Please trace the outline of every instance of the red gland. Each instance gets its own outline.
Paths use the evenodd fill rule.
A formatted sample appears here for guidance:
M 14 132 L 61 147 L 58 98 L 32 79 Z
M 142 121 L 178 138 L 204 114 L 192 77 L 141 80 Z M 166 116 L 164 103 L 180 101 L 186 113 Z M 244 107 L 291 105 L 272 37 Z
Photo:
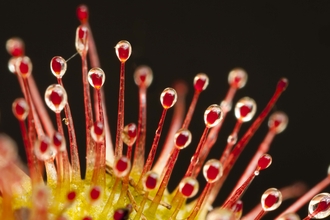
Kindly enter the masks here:
M 57 89 L 59 90 L 54 89 L 51 93 L 49 97 L 51 102 L 53 103 L 53 105 L 57 107 L 58 106 L 62 103 L 63 99 L 63 95 L 64 95 L 62 92 L 62 90 Z
M 44 139 L 40 141 L 39 149 L 41 153 L 46 153 L 48 149 L 49 145 L 50 144 L 48 139 Z
M 207 75 L 203 73 L 200 73 L 196 75 L 194 79 L 194 87 L 196 91 L 200 92 L 206 89 L 208 85 L 209 81 L 209 79 Z
M 185 177 L 181 182 L 179 186 L 179 189 L 182 195 L 187 198 L 190 198 L 196 195 L 199 187 L 198 181 L 196 179 L 189 177 Z
M 265 207 L 270 208 L 278 201 L 278 196 L 277 196 L 273 194 L 270 194 L 265 198 L 264 203 Z
M 93 201 L 98 200 L 101 194 L 101 188 L 97 186 L 95 186 L 91 189 L 90 194 L 90 199 Z
M 62 63 L 60 59 L 57 58 L 59 57 L 54 57 L 53 59 L 52 57 L 51 63 L 51 67 L 53 71 L 57 74 L 59 74 L 61 72 L 62 68 Z
M 114 214 L 113 217 L 114 220 L 127 220 L 129 216 L 129 210 L 125 208 L 119 208 L 121 209 L 117 209 Z
M 62 135 L 58 132 L 55 132 L 53 136 L 53 144 L 56 148 L 60 148 L 62 146 L 63 142 L 63 140 L 64 140 Z
M 258 168 L 259 170 L 263 170 L 267 168 L 271 165 L 272 161 L 272 157 L 270 155 L 266 154 L 261 157 L 260 158 L 258 161 Z
M 281 78 L 277 85 L 277 88 L 283 90 L 285 90 L 287 88 L 288 84 L 288 79 L 284 78 Z
M 125 156 L 121 156 L 116 162 L 114 168 L 114 172 L 116 176 L 120 178 L 125 176 L 129 173 L 131 166 L 130 160 Z
M 212 105 L 208 107 L 204 114 L 204 120 L 207 127 L 213 127 L 217 125 L 221 119 L 222 117 L 222 113 L 221 108 L 217 105 Z
M 191 140 L 191 134 L 189 130 L 185 129 L 180 129 L 177 133 L 176 131 L 175 138 L 175 146 L 180 149 L 182 149 L 186 147 L 190 144 Z
M 160 98 L 161 102 L 162 105 L 164 109 L 166 109 L 170 108 L 176 103 L 177 99 L 177 95 L 176 91 L 172 88 L 166 88 L 161 94 Z
M 25 99 L 21 98 L 18 98 L 13 102 L 12 107 L 13 112 L 16 118 L 21 121 L 25 120 L 28 115 L 29 111 L 29 107 Z
M 93 220 L 92 217 L 88 216 L 86 216 L 81 220 Z
M 97 120 L 94 124 L 94 131 L 97 136 L 102 136 L 104 131 L 104 127 L 103 123 L 102 123 L 98 121 Z
M 123 41 L 118 42 L 115 48 L 117 56 L 121 63 L 122 62 L 126 62 L 129 58 L 131 54 L 132 48 L 129 42 L 125 40 L 121 40 Z
M 76 196 L 76 192 L 75 191 L 71 191 L 67 194 L 67 198 L 69 202 L 71 202 L 75 200 Z
M 245 117 L 251 112 L 253 107 L 252 106 L 244 105 L 240 107 L 240 111 L 241 117 Z
M 7 51 L 11 56 L 16 57 L 23 56 L 24 54 L 24 43 L 21 39 L 17 38 L 10 38 L 6 43 L 6 47 Z
M 32 65 L 30 59 L 30 58 L 26 57 L 26 56 L 21 58 L 21 57 L 17 59 L 16 68 L 18 74 L 25 78 L 28 77 L 31 73 L 32 69 Z
M 146 177 L 144 181 L 144 185 L 146 190 L 153 190 L 157 185 L 158 179 L 159 177 L 157 173 L 151 171 L 146 174 Z
M 85 5 L 81 5 L 77 7 L 76 13 L 77 17 L 81 23 L 86 23 L 88 20 L 89 14 L 88 7 Z

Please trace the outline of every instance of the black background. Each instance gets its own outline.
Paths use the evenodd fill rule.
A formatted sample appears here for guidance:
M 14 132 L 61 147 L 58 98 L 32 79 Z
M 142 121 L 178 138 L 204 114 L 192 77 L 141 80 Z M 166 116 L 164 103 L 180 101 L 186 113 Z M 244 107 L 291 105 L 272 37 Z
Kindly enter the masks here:
M 166 2 L 126 1 L 115 2 L 109 1 L 85 1 L 90 10 L 90 22 L 101 60 L 101 65 L 107 76 L 105 87 L 108 106 L 108 115 L 112 130 L 115 131 L 119 74 L 119 64 L 113 48 L 119 40 L 126 39 L 132 43 L 133 53 L 127 64 L 125 123 L 137 122 L 138 105 L 137 90 L 132 75 L 135 67 L 140 64 L 149 64 L 154 72 L 154 80 L 149 90 L 148 113 L 148 136 L 147 146 L 150 146 L 161 112 L 159 101 L 159 95 L 164 88 L 172 85 L 175 79 L 182 79 L 188 82 L 190 90 L 187 101 L 189 103 L 193 94 L 192 79 L 199 72 L 205 72 L 210 77 L 210 84 L 206 91 L 202 93 L 190 129 L 193 134 L 193 143 L 181 153 L 171 183 L 171 188 L 175 187 L 183 174 L 204 127 L 203 122 L 203 111 L 211 104 L 221 102 L 228 88 L 227 75 L 233 67 L 243 67 L 249 74 L 247 86 L 238 92 L 235 101 L 244 96 L 249 96 L 255 99 L 258 105 L 257 114 L 261 111 L 274 91 L 278 79 L 283 76 L 289 78 L 289 86 L 276 105 L 274 109 L 285 111 L 289 117 L 289 125 L 285 132 L 277 136 L 269 153 L 273 156 L 273 165 L 258 176 L 244 196 L 245 211 L 257 204 L 263 191 L 270 187 L 280 188 L 299 180 L 306 182 L 309 186 L 313 186 L 327 175 L 327 168 L 329 164 L 329 114 L 328 103 L 330 31 L 330 0 L 291 0 L 269 1 L 198 1 L 194 3 L 182 1 L 175 3 Z M 8 55 L 5 49 L 5 42 L 9 37 L 20 36 L 26 42 L 26 53 L 33 61 L 33 73 L 42 95 L 49 84 L 57 82 L 49 70 L 49 61 L 53 56 L 58 55 L 68 58 L 75 53 L 74 41 L 76 28 L 79 24 L 75 14 L 76 6 L 82 2 L 72 1 L 49 1 L 45 2 L 15 1 L 1 1 L 0 6 L 1 10 L 0 17 L 1 24 L 0 35 L 2 47 L 0 51 L 0 131 L 5 132 L 16 139 L 21 149 L 23 145 L 21 140 L 18 123 L 11 112 L 11 103 L 16 98 L 22 96 L 16 78 L 7 69 Z M 79 139 L 81 158 L 84 159 L 84 126 L 80 60 L 77 56 L 68 63 L 68 70 L 63 79 L 69 98 Z M 225 185 L 215 205 L 220 205 L 230 191 L 267 131 L 267 125 L 264 123 L 243 153 Z M 236 120 L 231 111 L 212 153 L 217 159 Z M 306 207 L 300 211 L 301 218 L 308 214 Z M 287 201 L 280 207 L 281 211 L 293 201 Z M 244 125 L 240 134 L 241 136 L 249 125 Z M 165 140 L 165 134 L 161 139 L 160 147 Z M 56 117 L 50 112 L 53 119 Z M 201 183 L 206 182 L 201 178 Z

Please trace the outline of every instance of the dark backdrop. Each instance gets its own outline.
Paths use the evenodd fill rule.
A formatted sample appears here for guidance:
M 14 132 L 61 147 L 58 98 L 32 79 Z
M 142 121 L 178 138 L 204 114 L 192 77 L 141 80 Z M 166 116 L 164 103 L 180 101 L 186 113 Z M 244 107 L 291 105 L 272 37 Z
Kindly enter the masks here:
M 177 3 L 162 2 L 130 1 L 126 0 L 115 3 L 111 1 L 85 1 L 90 10 L 90 22 L 100 56 L 102 66 L 107 76 L 105 86 L 110 124 L 115 131 L 119 74 L 119 64 L 113 48 L 119 40 L 125 39 L 131 42 L 134 52 L 127 64 L 126 101 L 125 124 L 137 121 L 138 102 L 137 97 L 137 89 L 133 81 L 132 74 L 137 64 L 149 64 L 154 72 L 154 81 L 149 90 L 148 119 L 148 136 L 147 147 L 151 144 L 160 114 L 159 94 L 166 87 L 171 86 L 175 79 L 182 79 L 188 82 L 190 90 L 187 102 L 190 102 L 193 93 L 192 82 L 194 75 L 199 72 L 208 73 L 210 80 L 209 88 L 201 95 L 191 126 L 194 141 L 188 149 L 182 151 L 175 169 L 176 174 L 171 182 L 171 189 L 175 186 L 183 174 L 204 127 L 202 119 L 204 111 L 208 105 L 221 102 L 228 88 L 227 73 L 236 66 L 245 68 L 249 75 L 248 85 L 237 93 L 235 101 L 244 96 L 249 96 L 255 99 L 258 105 L 257 114 L 261 111 L 272 94 L 279 78 L 285 75 L 289 80 L 289 86 L 274 108 L 286 112 L 289 117 L 289 125 L 286 131 L 276 137 L 270 152 L 273 157 L 273 165 L 256 179 L 244 197 L 246 211 L 259 202 L 262 192 L 271 187 L 282 187 L 300 179 L 312 186 L 325 177 L 329 163 L 329 111 L 328 103 L 330 31 L 330 2 L 326 0 L 317 0 L 243 1 L 216 1 L 192 3 L 181 1 Z M 12 36 L 20 36 L 26 42 L 26 53 L 33 61 L 33 73 L 42 95 L 49 84 L 55 83 L 55 79 L 49 69 L 49 61 L 55 54 L 67 58 L 75 53 L 74 40 L 76 28 L 79 24 L 75 15 L 76 6 L 82 2 L 72 1 L 49 1 L 45 2 L 11 1 L 1 1 L 0 6 L 1 33 L 0 68 L 0 106 L 1 112 L 0 131 L 5 132 L 15 138 L 22 149 L 22 144 L 18 124 L 11 112 L 11 103 L 16 98 L 22 96 L 15 77 L 7 69 L 8 55 L 5 50 L 5 41 Z M 68 63 L 68 70 L 63 80 L 67 90 L 73 113 L 78 137 L 84 137 L 83 105 L 80 66 L 80 59 L 76 57 Z M 216 205 L 220 205 L 234 184 L 267 131 L 267 125 L 264 123 L 243 153 L 225 185 Z M 234 114 L 230 112 L 225 126 L 212 153 L 218 158 L 228 136 L 235 123 Z M 83 155 L 84 138 L 80 138 L 79 143 Z M 307 213 L 306 208 L 299 212 L 303 218 Z M 244 125 L 240 134 L 241 136 L 249 125 Z M 283 203 L 282 209 L 293 201 Z

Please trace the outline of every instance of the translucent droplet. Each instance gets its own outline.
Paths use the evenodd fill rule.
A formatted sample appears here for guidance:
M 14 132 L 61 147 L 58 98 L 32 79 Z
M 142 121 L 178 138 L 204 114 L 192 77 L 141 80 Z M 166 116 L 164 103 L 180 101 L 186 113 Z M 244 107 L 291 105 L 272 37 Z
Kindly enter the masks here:
M 16 60 L 16 65 L 15 63 L 16 68 L 15 69 L 18 75 L 19 74 L 22 78 L 26 78 L 30 76 L 32 71 L 32 63 L 29 57 L 25 56 L 23 57 L 18 57 Z
M 121 135 L 123 141 L 127 146 L 131 146 L 135 143 L 137 136 L 137 128 L 136 124 L 132 123 L 126 125 L 123 130 L 122 135 L 122 137 Z
M 230 72 L 228 77 L 228 81 L 230 85 L 235 87 L 236 88 L 240 89 L 240 88 L 244 87 L 247 81 L 248 76 L 245 70 L 241 68 L 235 68 Z
M 208 213 L 206 220 L 236 220 L 235 215 L 231 210 L 222 208 L 217 208 Z
M 315 214 L 313 217 L 313 218 L 318 219 L 322 219 L 328 217 L 330 214 L 330 194 L 328 193 L 320 193 L 313 197 L 310 202 L 308 208 L 309 214 Z M 318 213 L 313 213 L 316 212 Z
M 258 170 L 263 170 L 267 168 L 271 165 L 272 161 L 272 157 L 268 154 L 265 154 L 259 158 L 258 163 Z
M 77 17 L 81 23 L 86 23 L 88 20 L 89 14 L 88 7 L 85 5 L 79 5 L 77 8 L 76 13 Z
M 86 55 L 88 50 L 88 31 L 89 33 L 87 26 L 83 25 L 81 25 L 77 28 L 76 33 L 75 46 L 78 53 L 82 56 L 82 55 Z
M 262 208 L 266 211 L 270 211 L 274 210 L 279 207 L 282 201 L 282 195 L 280 191 L 278 189 L 274 188 L 269 188 L 271 189 L 266 190 L 263 194 L 261 198 L 261 202 Z
M 198 181 L 194 178 L 190 177 L 186 177 L 180 182 L 179 186 L 179 190 L 184 197 L 189 198 L 190 198 L 196 195 L 198 191 L 199 187 L 199 185 Z
M 114 169 L 113 169 L 116 176 L 120 178 L 126 176 L 130 171 L 131 167 L 131 163 L 129 159 L 125 156 L 123 156 L 116 160 L 115 164 Z
M 229 135 L 227 139 L 227 143 L 232 145 L 236 144 L 237 140 L 237 134 L 236 133 L 234 134 Z
M 244 97 L 238 101 L 235 107 L 235 115 L 237 119 L 242 121 L 245 122 L 250 121 L 253 117 L 256 111 L 256 104 L 254 100 L 248 97 Z
M 204 177 L 208 183 L 212 183 L 216 181 L 221 177 L 223 173 L 223 169 L 222 165 L 219 160 L 213 159 L 211 159 L 206 162 L 203 168 L 203 173 Z
M 177 95 L 176 91 L 172 88 L 165 88 L 161 94 L 160 99 L 162 105 L 164 109 L 168 109 L 170 108 L 176 103 L 177 99 Z
M 55 147 L 58 152 L 62 152 L 66 150 L 65 140 L 61 133 L 57 132 L 55 132 L 52 139 L 52 143 L 54 147 Z
M 99 143 L 103 141 L 104 139 L 104 126 L 102 122 L 98 121 L 96 121 L 93 125 L 91 129 L 91 135 L 94 141 Z
M 285 214 L 282 216 L 276 219 L 279 220 L 301 220 L 299 216 L 297 214 L 293 213 L 289 213 Z
M 51 85 L 46 89 L 44 98 L 47 105 L 50 109 L 56 113 L 60 113 L 63 109 L 67 103 L 67 94 L 65 90 L 61 85 L 57 84 L 52 84 L 54 85 Z
M 49 137 L 45 136 L 43 136 L 35 142 L 34 150 L 35 154 L 39 160 L 43 161 L 50 160 L 50 159 L 53 160 L 56 155 L 57 152 L 52 143 Z
M 115 47 L 116 54 L 120 62 L 126 62 L 129 58 L 131 54 L 132 50 L 131 44 L 128 41 L 124 40 L 120 40 Z
M 9 61 L 8 62 L 8 68 L 11 73 L 15 74 L 17 71 L 16 72 L 16 67 L 17 57 L 11 57 Z
M 204 73 L 201 73 L 197 74 L 194 78 L 194 86 L 195 90 L 196 90 L 200 92 L 206 89 L 209 83 L 209 79 L 207 75 Z
M 58 78 L 62 78 L 65 73 L 67 69 L 67 64 L 65 60 L 65 59 L 60 56 L 56 56 L 52 58 L 50 62 L 50 68 L 54 76 Z
M 243 202 L 241 200 L 237 200 L 233 205 L 231 208 L 231 209 L 233 212 L 235 216 L 235 219 L 241 219 L 243 208 Z
M 7 40 L 6 45 L 6 49 L 9 54 L 14 57 L 24 56 L 24 49 L 25 48 L 24 43 L 20 38 L 14 37 Z
M 204 119 L 205 125 L 209 128 L 216 126 L 222 119 L 223 117 L 223 113 L 219 105 L 213 104 L 208 107 L 204 113 Z
M 277 133 L 281 133 L 286 128 L 288 123 L 288 119 L 287 115 L 283 112 L 278 111 L 274 113 L 270 116 L 268 123 L 268 127 L 273 130 Z
M 180 129 L 175 133 L 174 140 L 175 146 L 179 149 L 183 149 L 187 147 L 191 142 L 191 138 L 192 136 L 190 131 L 186 129 Z
M 150 171 L 148 172 L 147 172 L 143 178 L 143 183 L 144 189 L 149 191 L 154 189 L 157 185 L 159 179 L 159 175 L 156 172 Z
M 99 90 L 103 85 L 105 81 L 105 75 L 104 71 L 100 68 L 92 68 L 88 73 L 88 80 L 91 86 L 96 89 Z
M 25 99 L 23 98 L 18 98 L 13 102 L 12 106 L 12 110 L 16 118 L 21 121 L 25 120 L 29 113 L 29 107 Z
M 220 105 L 221 109 L 225 112 L 229 112 L 230 111 L 232 107 L 232 103 L 230 102 L 228 102 L 224 100 L 222 101 L 221 101 Z
M 138 85 L 140 87 L 144 87 L 148 88 L 152 82 L 153 78 L 153 73 L 151 68 L 147 66 L 144 65 L 142 66 L 137 67 L 134 73 L 134 80 L 137 86 Z

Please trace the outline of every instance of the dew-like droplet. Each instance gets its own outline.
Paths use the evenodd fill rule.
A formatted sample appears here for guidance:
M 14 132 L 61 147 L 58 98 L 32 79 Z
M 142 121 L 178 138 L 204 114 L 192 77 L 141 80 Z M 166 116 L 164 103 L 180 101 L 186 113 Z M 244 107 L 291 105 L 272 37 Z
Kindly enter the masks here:
M 55 148 L 58 152 L 62 152 L 66 150 L 65 141 L 65 140 L 61 133 L 56 131 L 53 136 L 52 141 L 52 143 Z
M 143 183 L 144 189 L 149 191 L 155 189 L 157 185 L 159 179 L 159 175 L 156 172 L 150 171 L 146 173 L 143 179 Z
M 7 40 L 6 45 L 6 49 L 9 54 L 14 57 L 24 56 L 24 50 L 25 48 L 24 43 L 20 38 L 14 37 Z
M 219 105 L 213 104 L 208 107 L 204 113 L 204 119 L 205 125 L 209 128 L 216 126 L 222 119 L 223 117 L 223 113 Z
M 120 62 L 126 62 L 129 58 L 131 54 L 132 50 L 131 44 L 128 41 L 124 40 L 120 40 L 115 47 L 116 54 Z
M 248 97 L 244 97 L 238 101 L 235 107 L 235 115 L 237 119 L 242 121 L 245 122 L 250 121 L 253 117 L 256 111 L 256 104 L 254 100 Z
M 231 209 L 233 212 L 235 216 L 235 219 L 241 219 L 241 217 L 243 209 L 243 202 L 241 200 L 237 200 L 232 206 Z
M 88 20 L 89 14 L 88 7 L 85 5 L 79 5 L 76 10 L 76 14 L 78 19 L 81 23 L 86 23 Z
M 17 71 L 16 72 L 16 67 L 17 57 L 11 57 L 8 62 L 8 68 L 11 73 L 15 74 Z
M 25 99 L 23 98 L 16 98 L 12 105 L 12 110 L 16 118 L 21 121 L 25 120 L 29 113 L 29 107 Z
M 287 127 L 288 121 L 288 117 L 284 112 L 278 111 L 276 112 L 274 112 L 270 117 L 268 123 L 268 127 L 277 133 L 281 133 Z
M 94 67 L 96 68 L 92 68 L 88 73 L 88 80 L 91 86 L 94 88 L 98 90 L 102 87 L 105 81 L 105 75 L 104 71 L 100 68 Z
M 115 220 L 125 220 L 129 219 L 129 209 L 125 208 L 121 208 L 117 209 L 114 213 L 113 218 Z
M 131 163 L 129 159 L 125 156 L 123 156 L 116 160 L 116 161 L 113 169 L 116 176 L 120 178 L 126 176 L 130 171 L 131 167 Z
M 313 217 L 313 218 L 318 219 L 322 219 L 328 217 L 330 214 L 330 194 L 328 193 L 320 193 L 313 197 L 310 202 L 308 208 L 309 214 L 314 214 L 312 213 L 317 212 Z
M 231 210 L 222 208 L 217 208 L 208 213 L 206 220 L 236 220 L 235 215 Z
M 235 133 L 230 135 L 229 135 L 227 139 L 227 143 L 232 145 L 236 144 L 237 140 L 237 134 Z
M 247 81 L 248 76 L 245 70 L 241 68 L 234 68 L 229 74 L 228 79 L 228 83 L 232 86 L 239 89 L 245 86 L 245 85 Z
M 285 214 L 282 216 L 276 219 L 279 220 L 301 220 L 299 216 L 297 214 L 293 213 L 289 213 Z
M 208 183 L 212 183 L 216 181 L 221 177 L 223 173 L 223 169 L 222 165 L 219 160 L 213 159 L 209 159 L 205 164 L 203 168 L 203 173 L 204 177 Z
M 56 113 L 60 113 L 63 109 L 67 103 L 67 94 L 65 90 L 61 85 L 57 84 L 52 84 L 54 85 L 51 85 L 46 89 L 44 98 L 47 105 L 50 109 Z
M 200 92 L 206 89 L 209 83 L 209 79 L 207 75 L 204 73 L 201 73 L 197 74 L 194 78 L 194 86 L 195 90 Z
M 99 200 L 99 199 L 101 195 L 102 191 L 101 187 L 97 186 L 94 186 L 90 189 L 89 194 L 89 198 L 91 202 L 95 202 L 95 201 Z
M 122 137 L 121 135 L 123 141 L 127 146 L 131 146 L 135 143 L 137 136 L 137 127 L 135 123 L 131 123 L 127 125 L 126 125 L 123 130 L 122 135 Z
M 189 198 L 190 198 L 196 195 L 198 191 L 199 187 L 199 185 L 198 181 L 194 178 L 190 177 L 186 177 L 180 182 L 179 186 L 179 190 L 184 197 Z
M 91 135 L 94 141 L 99 143 L 103 141 L 104 139 L 104 124 L 101 122 L 99 121 L 95 121 L 91 129 Z
M 23 57 L 18 57 L 16 60 L 16 65 L 15 63 L 16 68 L 15 69 L 18 75 L 19 74 L 22 78 L 26 78 L 30 76 L 32 71 L 32 63 L 29 57 L 25 56 Z
M 85 25 L 81 25 L 77 28 L 76 33 L 75 46 L 77 51 L 81 56 L 86 54 L 88 50 L 88 29 Z
M 153 73 L 152 69 L 148 66 L 142 65 L 143 66 L 139 66 L 135 69 L 134 76 L 134 80 L 137 86 L 138 85 L 140 87 L 144 87 L 148 88 L 152 82 L 153 78 Z
M 35 154 L 39 160 L 44 161 L 52 159 L 56 156 L 57 151 L 56 150 L 52 144 L 51 139 L 47 136 L 43 136 L 35 142 L 34 150 Z
M 272 161 L 272 157 L 268 154 L 265 154 L 259 158 L 258 163 L 258 170 L 263 170 L 267 168 L 271 165 Z
M 232 103 L 230 102 L 228 102 L 224 100 L 222 102 L 221 100 L 220 106 L 223 111 L 228 112 L 230 111 L 232 107 Z
M 270 211 L 274 210 L 279 207 L 282 201 L 282 195 L 280 191 L 278 189 L 274 188 L 269 188 L 271 189 L 266 190 L 263 194 L 261 198 L 261 204 L 264 211 Z
M 50 62 L 50 68 L 54 76 L 58 78 L 62 78 L 65 73 L 67 69 L 67 64 L 65 60 L 65 59 L 60 56 L 56 56 L 52 58 Z
M 170 108 L 176 103 L 177 99 L 177 95 L 176 91 L 172 88 L 165 88 L 161 94 L 160 99 L 162 105 L 164 109 L 168 109 Z
M 183 149 L 187 147 L 191 142 L 191 138 L 192 138 L 191 132 L 187 129 L 181 128 L 183 129 L 178 130 L 175 134 L 174 139 L 175 146 L 179 149 Z

